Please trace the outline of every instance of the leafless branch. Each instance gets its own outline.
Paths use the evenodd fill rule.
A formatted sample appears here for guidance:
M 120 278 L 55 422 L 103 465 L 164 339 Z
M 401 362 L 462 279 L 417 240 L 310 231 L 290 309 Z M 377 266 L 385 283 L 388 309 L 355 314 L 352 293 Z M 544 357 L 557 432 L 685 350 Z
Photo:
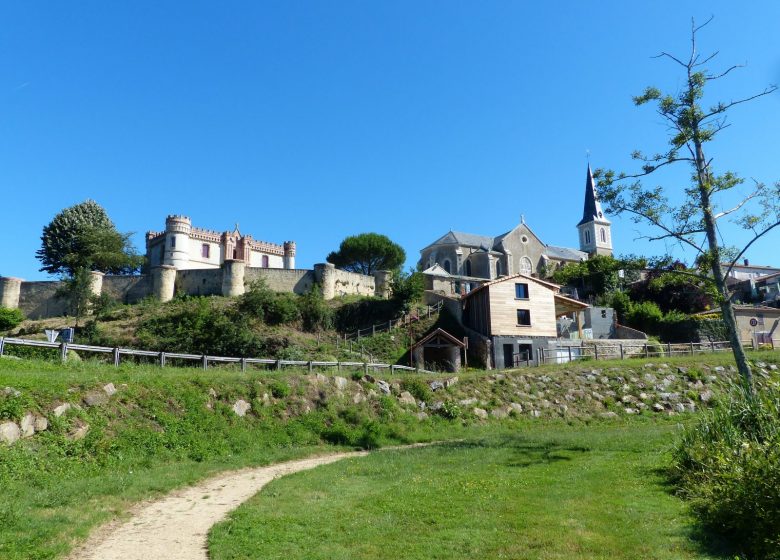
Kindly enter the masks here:
M 717 75 L 707 75 L 705 76 L 708 81 L 716 80 L 721 78 L 725 76 L 735 69 L 744 67 L 748 64 L 742 64 L 738 65 L 734 65 Z
M 699 119 L 699 123 L 717 114 L 723 113 L 732 107 L 768 95 L 777 91 L 778 87 L 779 86 L 774 85 L 767 87 L 764 91 L 749 97 L 730 102 L 721 106 L 718 106 L 717 110 L 710 112 Z
M 658 220 L 652 217 L 637 211 L 637 210 L 624 206 L 616 206 L 615 209 L 621 212 L 625 211 L 640 217 L 648 221 L 652 224 L 668 233 L 667 237 L 676 239 L 681 242 L 688 244 L 699 253 L 703 252 L 695 243 L 683 237 L 678 233 L 674 231 Z
M 714 215 L 713 218 L 717 220 L 725 216 L 737 211 L 752 199 L 756 197 L 759 193 L 761 189 L 758 189 L 752 193 L 745 198 L 734 207 Z
M 676 57 L 666 52 L 662 52 L 650 58 L 658 58 L 667 57 L 671 59 L 679 64 L 684 68 L 688 68 L 688 64 L 685 63 L 681 61 Z
M 761 232 L 755 235 L 753 239 L 746 245 L 734 259 L 724 274 L 724 277 L 727 277 L 732 270 L 735 265 L 750 247 L 750 246 L 767 233 L 776 227 L 780 225 L 780 219 L 778 221 L 768 226 Z

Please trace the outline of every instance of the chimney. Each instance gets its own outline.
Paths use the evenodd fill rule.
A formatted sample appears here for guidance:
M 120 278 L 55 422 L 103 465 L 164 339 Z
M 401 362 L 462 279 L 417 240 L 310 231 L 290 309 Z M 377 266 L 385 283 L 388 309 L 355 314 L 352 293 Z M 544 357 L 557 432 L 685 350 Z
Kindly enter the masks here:
M 749 266 L 749 261 L 746 257 L 744 260 L 744 266 Z

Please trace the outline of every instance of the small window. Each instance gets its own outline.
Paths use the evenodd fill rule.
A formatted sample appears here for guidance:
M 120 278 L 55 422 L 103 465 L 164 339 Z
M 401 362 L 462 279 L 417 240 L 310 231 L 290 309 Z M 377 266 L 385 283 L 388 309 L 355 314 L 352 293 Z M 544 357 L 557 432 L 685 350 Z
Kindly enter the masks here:
M 531 260 L 526 255 L 520 259 L 520 273 L 527 275 L 531 275 L 533 271 L 533 266 Z
M 466 261 L 465 266 L 466 277 L 467 276 L 472 276 L 472 266 L 470 261 Z
M 496 277 L 498 277 L 502 275 L 501 263 L 500 261 L 496 261 Z
M 210 259 L 210 245 L 208 244 L 202 244 L 201 250 L 201 254 L 202 258 Z
M 606 243 L 606 232 L 605 228 L 601 228 L 600 230 L 601 240 L 603 243 Z
M 445 260 L 443 264 L 443 267 L 447 273 L 451 273 L 451 264 L 449 260 Z
M 518 299 L 529 299 L 529 295 L 528 284 L 524 283 L 515 283 L 515 289 L 516 295 L 514 296 Z
M 262 268 L 269 268 L 269 259 L 267 255 L 263 255 L 261 260 Z
M 524 309 L 517 309 L 517 324 L 520 326 L 531 326 L 530 310 Z
M 591 240 L 590 239 L 590 233 L 587 229 L 584 233 L 585 241 L 586 244 L 590 244 Z
M 175 236 L 171 236 L 170 241 L 170 246 L 173 248 L 177 247 L 176 246 L 176 238 Z

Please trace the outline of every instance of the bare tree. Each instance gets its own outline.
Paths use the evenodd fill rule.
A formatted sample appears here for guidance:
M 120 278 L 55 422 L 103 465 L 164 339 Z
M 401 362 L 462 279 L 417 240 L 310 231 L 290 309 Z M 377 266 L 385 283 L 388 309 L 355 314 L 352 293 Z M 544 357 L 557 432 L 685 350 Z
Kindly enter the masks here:
M 690 55 L 686 58 L 663 52 L 656 57 L 670 60 L 683 70 L 685 81 L 681 91 L 675 94 L 662 93 L 658 88 L 649 87 L 633 101 L 638 106 L 653 102 L 669 130 L 669 147 L 662 152 L 648 157 L 637 150 L 631 157 L 642 164 L 641 171 L 633 174 L 619 173 L 609 170 L 596 170 L 599 194 L 611 213 L 630 215 L 635 222 L 647 222 L 659 232 L 644 238 L 651 240 L 674 240 L 695 253 L 695 268 L 680 273 L 698 278 L 714 288 L 729 335 L 738 370 L 748 391 L 752 393 L 752 373 L 740 339 L 733 308 L 733 295 L 726 283 L 726 279 L 736 263 L 754 243 L 780 224 L 780 182 L 770 185 L 755 181 L 751 191 L 737 202 L 723 208 L 718 204 L 721 197 L 745 182 L 733 172 L 714 173 L 713 160 L 705 155 L 704 146 L 730 125 L 727 121 L 727 112 L 737 106 L 771 94 L 778 88 L 772 84 L 759 93 L 726 102 L 718 102 L 708 108 L 703 107 L 705 85 L 725 77 L 742 65 L 734 65 L 714 74 L 705 68 L 719 53 L 702 56 L 697 49 L 697 34 L 711 19 L 698 27 L 692 19 Z M 647 187 L 642 179 L 660 169 L 674 164 L 688 164 L 693 170 L 690 183 L 678 188 L 685 196 L 680 205 L 671 204 L 666 192 L 674 192 L 674 188 Z M 725 218 L 751 233 L 751 238 L 740 250 L 721 245 L 719 227 Z

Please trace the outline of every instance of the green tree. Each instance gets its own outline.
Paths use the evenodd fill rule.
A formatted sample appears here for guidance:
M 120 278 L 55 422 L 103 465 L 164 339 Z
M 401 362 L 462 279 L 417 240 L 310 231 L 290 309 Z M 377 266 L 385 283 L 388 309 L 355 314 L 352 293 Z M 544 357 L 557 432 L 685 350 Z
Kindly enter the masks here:
M 719 101 L 704 107 L 704 90 L 706 85 L 730 74 L 738 65 L 714 73 L 705 69 L 717 53 L 702 57 L 697 48 L 697 34 L 711 19 L 701 26 L 692 25 L 690 54 L 683 58 L 664 52 L 657 56 L 672 61 L 682 69 L 683 76 L 680 93 L 666 94 L 654 87 L 648 87 L 642 95 L 634 98 L 636 106 L 655 103 L 657 113 L 671 132 L 667 149 L 649 157 L 637 150 L 631 156 L 641 163 L 641 172 L 630 174 L 598 169 L 596 174 L 600 198 L 612 213 L 630 215 L 637 222 L 647 222 L 660 233 L 647 237 L 651 240 L 672 240 L 690 249 L 696 256 L 697 271 L 678 271 L 712 285 L 727 328 L 737 367 L 748 390 L 752 393 L 752 374 L 739 335 L 733 310 L 732 293 L 726 283 L 727 275 L 746 251 L 759 239 L 780 224 L 780 183 L 770 186 L 756 182 L 752 192 L 734 204 L 723 205 L 724 194 L 729 201 L 737 193 L 734 189 L 744 182 L 733 172 L 715 173 L 712 158 L 705 155 L 704 147 L 729 125 L 726 121 L 728 111 L 737 106 L 775 92 L 777 87 L 771 86 L 756 94 L 725 102 Z M 679 192 L 659 186 L 646 186 L 641 179 L 675 163 L 686 165 L 692 170 L 691 183 Z M 719 226 L 727 218 L 751 233 L 751 238 L 741 249 L 731 250 L 721 245 Z M 681 197 L 682 203 L 674 204 L 669 201 L 669 191 L 675 199 Z
M 331 252 L 326 258 L 328 262 L 333 264 L 338 268 L 349 271 L 369 275 L 379 270 L 398 270 L 406 260 L 406 254 L 402 247 L 391 240 L 385 235 L 374 233 L 364 233 L 345 238 L 341 243 L 338 251 Z
M 75 272 L 80 268 L 118 274 L 137 272 L 143 263 L 143 258 L 137 255 L 130 241 L 130 234 L 123 234 L 117 231 L 104 209 L 94 201 L 88 200 L 60 211 L 50 223 L 43 228 L 41 248 L 36 252 L 36 256 L 42 263 L 41 271 L 73 277 Z
M 553 273 L 552 277 L 553 281 L 560 284 L 567 285 L 577 288 L 581 297 L 590 296 L 601 297 L 618 289 L 621 282 L 619 272 L 623 271 L 625 276 L 646 266 L 646 260 L 631 256 L 622 258 L 616 258 L 604 255 L 595 255 L 587 260 L 577 263 L 568 263 Z
M 94 280 L 88 268 L 84 267 L 79 267 L 74 270 L 70 276 L 64 278 L 61 285 L 56 292 L 57 297 L 63 299 L 67 302 L 68 312 L 76 318 L 76 327 L 81 317 L 87 314 L 92 293 L 92 284 Z

